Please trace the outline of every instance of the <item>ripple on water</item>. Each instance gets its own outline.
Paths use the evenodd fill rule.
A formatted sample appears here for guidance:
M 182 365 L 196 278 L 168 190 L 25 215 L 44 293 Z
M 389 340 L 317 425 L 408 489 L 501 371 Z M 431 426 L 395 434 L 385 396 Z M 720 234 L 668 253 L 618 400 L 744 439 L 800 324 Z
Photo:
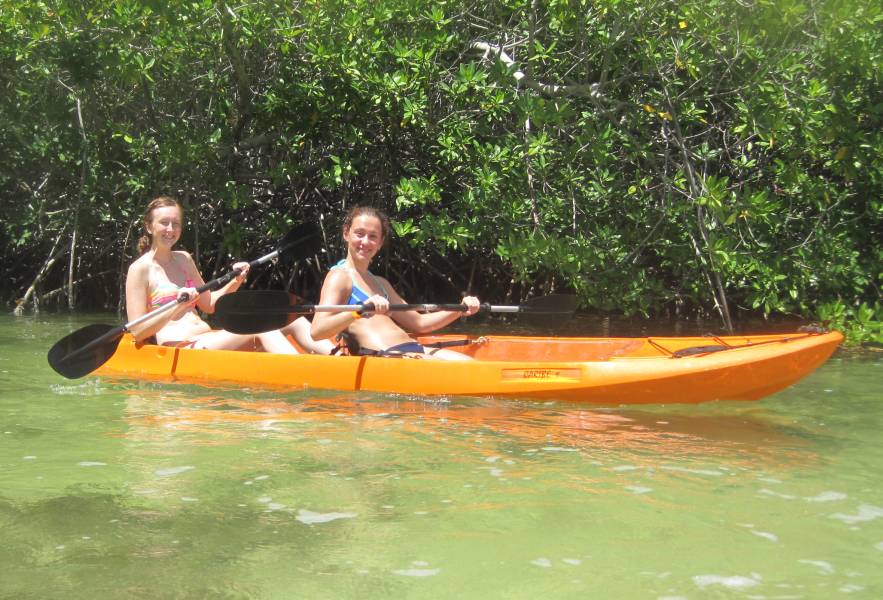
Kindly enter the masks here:
M 100 379 L 91 379 L 82 383 L 74 385 L 56 384 L 50 385 L 49 388 L 54 394 L 68 396 L 72 395 L 81 396 L 92 396 L 104 394 L 105 390 L 101 385 Z
M 159 478 L 169 477 L 177 475 L 194 469 L 197 467 L 188 465 L 184 466 L 174 467 L 158 469 L 154 471 L 154 475 Z
M 324 523 L 340 519 L 348 519 L 357 517 L 357 513 L 351 512 L 339 512 L 319 513 L 304 509 L 299 509 L 296 519 L 301 522 L 310 525 Z
M 799 563 L 809 565 L 817 568 L 820 574 L 828 575 L 835 573 L 835 569 L 829 562 L 821 560 L 816 560 L 802 559 L 797 561 Z
M 863 504 L 858 507 L 857 513 L 853 515 L 851 514 L 837 513 L 830 515 L 832 519 L 836 519 L 848 524 L 853 524 L 870 521 L 883 517 L 883 508 L 867 504 Z
M 397 569 L 392 571 L 393 574 L 401 576 L 412 577 L 431 577 L 439 574 L 441 570 L 440 568 L 429 568 L 429 563 L 422 561 L 412 561 L 410 567 L 405 569 Z
M 625 472 L 634 471 L 642 468 L 634 465 L 621 465 L 610 468 L 610 470 L 614 472 Z
M 835 491 L 824 491 L 815 496 L 805 498 L 806 501 L 811 502 L 830 502 L 848 499 L 848 495 L 844 493 Z
M 795 500 L 796 496 L 774 491 L 767 488 L 761 488 L 758 492 L 759 495 L 769 496 L 783 499 L 788 500 Z
M 722 476 L 726 473 L 718 470 L 702 469 L 674 466 L 662 466 L 659 468 L 668 471 L 682 473 L 717 477 Z
M 257 502 L 265 506 L 267 512 L 281 511 L 287 508 L 285 504 L 273 501 L 272 497 L 266 496 L 262 496 L 257 498 Z
M 749 577 L 736 575 L 732 576 L 726 576 L 711 574 L 693 576 L 693 581 L 701 590 L 712 586 L 721 586 L 730 589 L 745 589 L 754 587 L 760 584 L 761 578 L 759 574 L 753 573 Z
M 778 536 L 770 532 L 758 531 L 753 530 L 752 533 L 757 536 L 770 541 L 774 542 L 778 542 L 779 540 Z

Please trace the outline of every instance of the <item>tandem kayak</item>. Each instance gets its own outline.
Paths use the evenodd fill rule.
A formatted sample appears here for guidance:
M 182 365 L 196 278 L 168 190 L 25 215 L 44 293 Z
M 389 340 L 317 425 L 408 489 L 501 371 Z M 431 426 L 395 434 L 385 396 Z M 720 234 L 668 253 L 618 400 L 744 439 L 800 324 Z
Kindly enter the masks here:
M 481 396 L 529 398 L 603 404 L 694 403 L 716 400 L 757 400 L 795 383 L 825 362 L 844 339 L 839 332 L 744 336 L 613 338 L 486 336 L 470 339 L 467 345 L 451 347 L 476 359 L 463 361 L 365 356 L 282 355 L 259 352 L 207 350 L 136 344 L 130 335 L 124 337 L 113 356 L 96 373 L 102 375 L 202 383 L 212 382 L 297 389 L 323 389 L 435 396 Z M 435 335 L 418 338 L 423 343 L 463 340 L 463 336 Z

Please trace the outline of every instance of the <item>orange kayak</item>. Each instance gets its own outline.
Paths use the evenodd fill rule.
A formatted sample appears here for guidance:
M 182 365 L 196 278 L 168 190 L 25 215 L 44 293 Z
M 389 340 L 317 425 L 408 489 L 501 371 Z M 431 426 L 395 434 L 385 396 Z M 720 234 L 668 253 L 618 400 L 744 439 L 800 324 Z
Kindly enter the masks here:
M 608 338 L 486 336 L 470 339 L 470 344 L 451 348 L 475 358 L 471 361 L 446 361 L 429 359 L 364 356 L 277 355 L 259 352 L 201 350 L 150 345 L 137 346 L 131 336 L 125 336 L 112 358 L 96 373 L 102 375 L 205 383 L 212 382 L 303 389 L 325 389 L 439 396 L 482 396 L 531 398 L 601 404 L 692 403 L 716 400 L 757 400 L 793 384 L 824 363 L 844 339 L 840 332 L 744 336 L 690 337 Z M 462 339 L 463 336 L 438 335 L 419 338 L 424 343 Z

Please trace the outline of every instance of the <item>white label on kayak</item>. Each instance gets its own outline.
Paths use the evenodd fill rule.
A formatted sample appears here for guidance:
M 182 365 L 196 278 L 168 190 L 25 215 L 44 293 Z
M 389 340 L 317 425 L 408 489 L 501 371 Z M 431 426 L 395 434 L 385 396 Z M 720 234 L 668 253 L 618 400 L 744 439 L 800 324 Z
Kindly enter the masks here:
M 524 368 L 520 369 L 502 369 L 502 379 L 505 381 L 529 381 L 538 382 L 543 381 L 552 383 L 563 382 L 579 382 L 581 377 L 580 369 L 572 368 Z

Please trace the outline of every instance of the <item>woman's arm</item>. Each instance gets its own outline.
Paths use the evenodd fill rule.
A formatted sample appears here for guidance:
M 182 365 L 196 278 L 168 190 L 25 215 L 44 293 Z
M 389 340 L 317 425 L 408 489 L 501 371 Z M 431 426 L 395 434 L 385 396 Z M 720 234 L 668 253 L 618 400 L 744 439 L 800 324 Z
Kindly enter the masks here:
M 127 272 L 126 283 L 126 301 L 127 321 L 133 321 L 148 313 L 149 273 L 149 264 L 137 260 L 130 265 Z M 188 310 L 192 303 L 184 303 L 178 308 L 165 311 L 139 324 L 131 332 L 137 341 L 141 342 L 160 331 L 169 321 L 183 310 Z
M 310 333 L 314 340 L 328 339 L 347 329 L 356 318 L 351 312 L 335 313 L 317 312 L 313 318 Z M 347 273 L 341 269 L 333 269 L 327 274 L 322 287 L 319 304 L 329 305 L 346 304 L 352 289 L 352 283 Z
M 148 301 L 147 297 L 148 293 L 148 281 L 146 265 L 138 263 L 140 262 L 135 260 L 128 268 L 126 279 L 126 298 L 127 320 L 132 321 L 144 315 L 147 311 Z
M 480 309 L 480 303 L 478 299 L 468 295 L 461 302 L 468 307 L 465 312 L 455 311 L 442 311 L 427 313 L 420 313 L 416 311 L 391 311 L 389 316 L 407 331 L 418 334 L 425 334 L 448 325 L 462 317 L 474 314 Z M 385 278 L 380 278 L 390 297 L 390 303 L 403 304 L 407 303 L 389 283 Z
M 216 303 L 219 298 L 224 295 L 238 290 L 248 273 L 249 264 L 245 262 L 234 263 L 233 268 L 240 268 L 240 273 L 223 287 L 217 290 L 211 291 L 205 291 L 200 294 L 195 302 L 199 309 L 205 313 L 210 314 L 214 312 Z M 184 251 L 176 251 L 183 261 L 183 268 L 187 274 L 187 278 L 193 282 L 192 288 L 181 288 L 185 292 L 195 292 L 195 289 L 205 284 L 204 280 L 190 254 Z
M 197 303 L 198 307 L 206 314 L 210 314 L 214 313 L 216 303 L 219 298 L 226 294 L 237 291 L 247 277 L 250 265 L 246 262 L 236 262 L 231 268 L 240 270 L 239 274 L 224 286 L 217 290 L 204 292 L 200 294 Z M 187 253 L 182 253 L 186 256 L 189 278 L 193 280 L 195 287 L 199 287 L 203 285 L 204 281 L 191 256 Z

